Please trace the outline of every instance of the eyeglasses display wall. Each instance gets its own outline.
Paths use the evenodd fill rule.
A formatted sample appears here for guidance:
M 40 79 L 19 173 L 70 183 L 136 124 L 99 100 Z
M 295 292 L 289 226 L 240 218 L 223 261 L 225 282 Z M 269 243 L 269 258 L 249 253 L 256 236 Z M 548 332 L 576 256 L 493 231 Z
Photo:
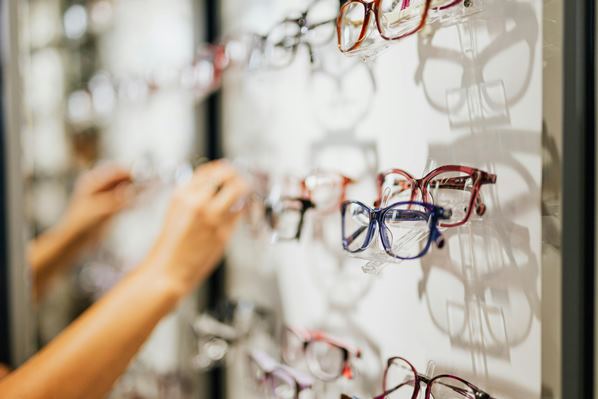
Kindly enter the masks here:
M 543 84 L 543 2 L 478 0 L 458 2 L 397 1 L 347 2 L 341 10 L 337 1 L 224 1 L 222 7 L 225 36 L 254 33 L 271 49 L 251 67 L 228 72 L 223 79 L 223 121 L 226 155 L 269 177 L 261 226 L 245 221 L 228 256 L 227 294 L 270 307 L 284 328 L 268 343 L 254 344 L 229 367 L 228 397 L 264 397 L 264 390 L 274 397 L 373 397 L 391 389 L 387 397 L 410 397 L 416 390 L 426 397 L 540 398 L 541 386 L 542 231 L 541 227 Z

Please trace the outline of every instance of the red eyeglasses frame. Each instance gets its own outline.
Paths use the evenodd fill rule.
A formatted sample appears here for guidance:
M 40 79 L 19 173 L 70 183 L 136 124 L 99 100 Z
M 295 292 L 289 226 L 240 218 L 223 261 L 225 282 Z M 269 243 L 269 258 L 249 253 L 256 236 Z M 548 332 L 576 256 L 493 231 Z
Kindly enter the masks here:
M 343 352 L 343 367 L 340 375 L 333 378 L 334 379 L 342 376 L 350 380 L 353 379 L 354 374 L 352 365 L 351 364 L 351 357 L 361 358 L 361 350 L 352 346 L 321 331 L 317 330 L 310 330 L 287 326 L 286 325 L 284 332 L 285 334 L 290 332 L 302 340 L 303 346 L 302 351 L 304 354 L 309 344 L 316 341 L 324 342 L 339 349 Z M 285 351 L 283 349 L 283 359 L 284 355 Z
M 374 15 L 377 29 L 381 37 L 386 40 L 391 41 L 398 40 L 411 35 L 421 30 L 426 24 L 431 6 L 432 0 L 426 0 L 426 2 L 422 18 L 418 26 L 411 31 L 395 37 L 391 37 L 384 34 L 381 25 L 380 19 L 381 9 L 380 4 L 383 0 L 364 1 L 366 0 L 352 0 L 347 2 L 341 7 L 336 21 L 337 37 L 337 44 L 340 51 L 344 53 L 348 53 L 357 50 L 367 36 L 367 32 L 372 12 Z M 343 49 L 341 43 L 342 18 L 347 8 L 356 3 L 363 4 L 365 12 L 364 21 L 358 38 L 354 45 L 347 49 Z M 435 8 L 438 10 L 444 10 L 456 5 L 464 0 L 455 0 L 441 7 Z M 402 9 L 409 7 L 411 0 L 402 0 Z
M 464 185 L 467 178 L 473 177 L 473 186 L 471 192 L 471 196 L 466 215 L 463 220 L 455 223 L 440 223 L 440 227 L 457 227 L 465 224 L 470 218 L 474 204 L 475 204 L 476 214 L 482 216 L 486 211 L 486 206 L 482 201 L 480 195 L 481 186 L 487 184 L 495 184 L 497 179 L 496 175 L 472 167 L 456 165 L 447 165 L 434 169 L 422 178 L 417 179 L 407 172 L 401 169 L 390 169 L 378 174 L 377 179 L 377 187 L 378 191 L 375 203 L 376 207 L 380 206 L 382 200 L 384 183 L 387 177 L 394 174 L 401 175 L 411 182 L 410 187 L 403 187 L 403 189 L 412 189 L 410 201 L 415 201 L 418 189 L 421 194 L 421 197 L 424 202 L 433 203 L 432 199 L 428 191 L 427 186 L 434 178 L 440 174 L 448 172 L 459 172 L 467 174 L 469 176 L 456 177 L 442 180 L 444 185 L 448 184 L 453 186 L 451 188 L 464 190 Z

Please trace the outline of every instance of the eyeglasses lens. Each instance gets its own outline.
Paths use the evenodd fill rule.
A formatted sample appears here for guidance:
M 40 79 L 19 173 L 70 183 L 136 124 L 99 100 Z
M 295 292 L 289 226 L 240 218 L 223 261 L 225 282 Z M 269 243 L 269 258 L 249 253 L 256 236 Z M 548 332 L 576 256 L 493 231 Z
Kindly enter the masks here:
M 401 359 L 394 359 L 387 369 L 386 377 L 384 383 L 384 389 L 386 392 L 393 391 L 388 395 L 384 397 L 387 399 L 412 399 L 415 388 L 416 375 L 410 365 Z
M 263 221 L 266 216 L 265 214 L 266 212 L 264 201 L 263 199 L 257 196 L 253 195 L 248 199 L 247 209 L 245 213 L 247 222 L 250 227 L 254 232 L 258 232 L 263 225 Z
M 432 203 L 436 205 L 452 211 L 450 219 L 441 221 L 444 224 L 452 224 L 464 221 L 467 216 L 472 197 L 474 185 L 474 177 L 464 172 L 444 172 L 432 178 L 426 185 L 426 190 Z
M 337 209 L 342 197 L 342 183 L 341 176 L 320 174 L 308 177 L 305 182 L 306 186 L 309 191 L 311 198 L 310 198 L 314 203 L 317 210 L 324 211 L 331 211 Z
M 452 399 L 475 398 L 476 396 L 474 391 L 466 384 L 454 378 L 448 377 L 443 377 L 434 380 L 430 388 L 432 394 L 430 399 Z
M 431 215 L 427 208 L 420 205 L 411 204 L 400 204 L 387 210 L 383 216 L 383 224 L 382 235 L 385 245 L 389 247 L 392 254 L 397 257 L 406 259 L 418 257 L 421 253 L 423 248 L 429 239 L 430 231 L 429 223 Z
M 271 221 L 270 219 L 271 226 L 278 239 L 288 239 L 288 240 L 296 238 L 300 223 L 302 211 L 301 210 L 302 205 L 299 201 L 293 200 L 283 200 L 279 203 L 275 204 L 271 212 Z
M 355 46 L 358 41 L 364 26 L 366 15 L 366 10 L 364 5 L 359 2 L 351 2 L 344 7 L 341 15 L 340 16 L 340 27 L 339 46 L 342 51 L 348 51 Z
M 307 353 L 306 353 L 309 369 L 315 376 L 323 380 L 331 380 L 340 376 L 342 372 L 344 363 L 344 353 L 342 349 L 323 341 L 312 341 L 307 348 Z
M 390 39 L 398 38 L 405 35 L 415 32 L 422 22 L 424 18 L 426 10 L 426 0 L 382 0 L 380 4 L 379 17 L 379 26 L 383 35 Z
M 299 362 L 303 355 L 304 341 L 291 330 L 287 330 L 283 337 L 283 352 L 282 352 L 285 362 L 290 365 L 295 366 Z
M 379 204 L 381 208 L 397 202 L 412 201 L 421 201 L 421 195 L 414 182 L 409 178 L 399 173 L 390 173 L 385 176 L 382 184 L 382 188 L 381 192 L 383 193 L 382 197 L 383 203 Z
M 370 221 L 370 210 L 359 203 L 350 202 L 344 207 L 342 229 L 343 242 L 344 248 L 351 252 L 355 252 L 361 249 L 365 244 Z
M 294 380 L 287 374 L 278 370 L 273 372 L 272 377 L 272 394 L 274 398 L 279 399 L 294 399 L 296 396 L 296 385 Z

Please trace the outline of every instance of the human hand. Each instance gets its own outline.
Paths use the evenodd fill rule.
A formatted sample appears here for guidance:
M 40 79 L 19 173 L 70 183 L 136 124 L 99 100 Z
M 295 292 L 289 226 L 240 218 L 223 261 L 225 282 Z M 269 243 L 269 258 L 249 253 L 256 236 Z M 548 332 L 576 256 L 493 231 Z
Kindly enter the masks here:
M 61 223 L 62 227 L 74 237 L 93 237 L 97 238 L 98 234 L 110 219 L 116 214 L 130 204 L 134 196 L 134 191 L 132 187 L 132 177 L 127 170 L 112 164 L 107 164 L 95 168 L 87 172 L 78 179 L 69 205 Z
M 172 286 L 179 297 L 185 295 L 210 274 L 219 261 L 241 213 L 242 204 L 249 191 L 248 186 L 228 162 L 222 160 L 209 163 L 199 167 L 190 181 L 176 189 L 171 201 L 161 233 L 149 255 L 146 264 L 149 270 L 157 271 L 160 278 L 164 277 Z

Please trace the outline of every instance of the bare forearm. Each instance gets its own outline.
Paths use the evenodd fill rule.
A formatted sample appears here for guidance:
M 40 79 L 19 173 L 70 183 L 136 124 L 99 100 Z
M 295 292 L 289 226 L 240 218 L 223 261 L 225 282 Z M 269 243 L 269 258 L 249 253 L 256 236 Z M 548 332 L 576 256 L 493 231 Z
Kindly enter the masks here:
M 189 292 L 210 274 L 216 265 L 241 213 L 232 210 L 247 193 L 248 188 L 231 165 L 221 160 L 198 167 L 191 181 L 178 188 L 173 195 L 162 232 L 154 245 L 146 263 L 91 308 L 50 344 L 21 368 L 0 382 L 0 398 L 19 398 L 28 399 L 49 398 L 72 399 L 103 398 L 160 319 L 172 309 L 183 295 Z M 84 217 L 88 211 L 77 213 Z
M 40 298 L 43 294 L 49 283 L 53 277 L 70 266 L 76 259 L 85 240 L 85 236 L 77 233 L 65 225 L 61 224 L 42 234 L 30 243 L 28 254 L 28 260 L 32 268 L 35 298 Z
M 85 313 L 50 344 L 18 370 L 0 382 L 0 397 L 13 398 L 58 398 L 62 399 L 89 398 L 103 398 L 109 391 L 116 379 L 126 368 L 132 358 L 160 319 L 174 307 L 180 295 L 170 286 L 166 280 L 148 267 L 141 267 L 139 271 L 130 276 Z

